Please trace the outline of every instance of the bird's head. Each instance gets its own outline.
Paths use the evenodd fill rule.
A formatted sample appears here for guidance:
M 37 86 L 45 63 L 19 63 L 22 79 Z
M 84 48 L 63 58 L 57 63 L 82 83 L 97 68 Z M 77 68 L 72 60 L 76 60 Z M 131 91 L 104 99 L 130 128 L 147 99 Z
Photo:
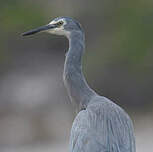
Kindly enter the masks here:
M 22 34 L 24 36 L 30 35 L 40 32 L 47 32 L 53 34 L 59 35 L 63 35 L 67 37 L 69 37 L 69 35 L 73 32 L 82 31 L 82 29 L 80 23 L 73 19 L 68 17 L 59 17 L 57 18 L 56 18 L 53 20 L 48 24 L 37 28 L 29 31 Z

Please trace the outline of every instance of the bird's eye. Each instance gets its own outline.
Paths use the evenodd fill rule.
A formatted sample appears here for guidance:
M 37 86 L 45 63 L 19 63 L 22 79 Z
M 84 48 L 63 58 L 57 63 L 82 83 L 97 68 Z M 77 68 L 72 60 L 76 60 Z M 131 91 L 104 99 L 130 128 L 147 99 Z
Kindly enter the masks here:
M 62 25 L 64 23 L 62 21 L 58 21 L 60 22 L 56 23 L 58 26 Z

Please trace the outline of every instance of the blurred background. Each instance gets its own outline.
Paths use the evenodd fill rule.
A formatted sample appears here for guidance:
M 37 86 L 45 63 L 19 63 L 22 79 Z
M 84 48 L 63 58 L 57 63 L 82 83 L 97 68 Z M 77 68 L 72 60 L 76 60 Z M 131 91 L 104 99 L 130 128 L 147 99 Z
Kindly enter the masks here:
M 62 76 L 65 53 L 68 48 L 68 42 L 66 38 L 43 33 L 29 37 L 21 37 L 20 34 L 28 30 L 48 23 L 57 16 L 69 16 L 79 20 L 84 28 L 86 35 L 86 52 L 84 56 L 83 65 L 84 73 L 89 84 L 96 92 L 109 98 L 124 108 L 130 115 L 134 123 L 137 151 L 144 152 L 153 150 L 153 50 L 153 0 L 130 0 L 126 1 L 120 0 L 99 0 L 93 1 L 83 0 L 47 0 L 43 1 L 39 0 L 1 0 L 0 3 L 0 94 L 0 152 L 47 152 L 51 151 L 58 152 L 68 152 L 68 142 L 72 123 L 76 114 L 74 108 L 70 102 L 63 84 Z

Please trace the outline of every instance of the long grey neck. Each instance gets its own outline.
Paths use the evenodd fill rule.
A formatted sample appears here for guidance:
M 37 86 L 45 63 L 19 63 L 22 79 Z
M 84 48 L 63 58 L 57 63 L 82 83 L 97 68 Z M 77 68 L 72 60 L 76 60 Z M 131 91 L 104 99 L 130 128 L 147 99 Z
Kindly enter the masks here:
M 68 91 L 69 96 L 72 102 L 74 102 L 79 110 L 87 107 L 88 104 L 91 98 L 96 94 L 88 85 L 86 81 L 82 72 L 82 57 L 84 50 L 85 46 L 84 33 L 81 31 L 76 31 L 72 33 L 71 33 L 69 37 L 68 36 L 69 42 L 69 49 L 66 55 L 66 59 L 65 60 L 63 77 L 64 79 L 64 83 Z

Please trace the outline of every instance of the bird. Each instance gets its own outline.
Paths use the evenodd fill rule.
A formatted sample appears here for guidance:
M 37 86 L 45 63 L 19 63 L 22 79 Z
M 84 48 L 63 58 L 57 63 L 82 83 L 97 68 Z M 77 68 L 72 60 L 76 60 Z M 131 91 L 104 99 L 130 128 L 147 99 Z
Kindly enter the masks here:
M 69 42 L 69 47 L 65 59 L 63 77 L 64 84 L 66 88 L 71 101 L 71 102 L 75 104 L 78 112 L 73 122 L 70 135 L 69 148 L 70 152 L 136 152 L 134 129 L 133 128 L 133 123 L 131 119 L 124 109 L 109 99 L 96 93 L 93 89 L 89 87 L 83 73 L 82 66 L 82 57 L 85 51 L 85 33 L 81 24 L 76 20 L 70 17 L 57 17 L 48 24 L 29 31 L 22 34 L 24 36 L 26 36 L 41 32 L 47 32 L 51 34 L 60 35 L 65 36 Z

